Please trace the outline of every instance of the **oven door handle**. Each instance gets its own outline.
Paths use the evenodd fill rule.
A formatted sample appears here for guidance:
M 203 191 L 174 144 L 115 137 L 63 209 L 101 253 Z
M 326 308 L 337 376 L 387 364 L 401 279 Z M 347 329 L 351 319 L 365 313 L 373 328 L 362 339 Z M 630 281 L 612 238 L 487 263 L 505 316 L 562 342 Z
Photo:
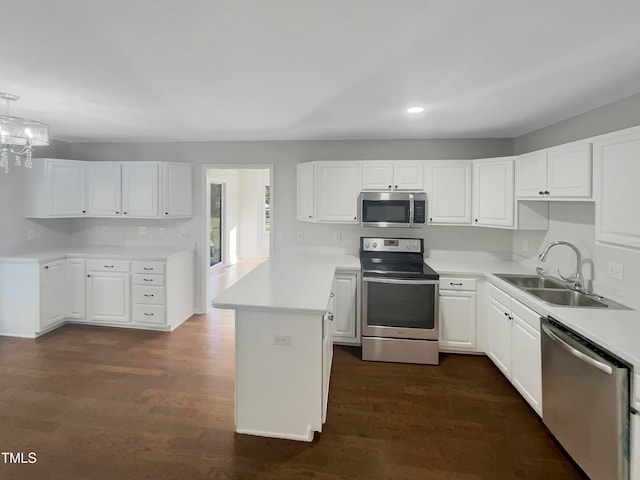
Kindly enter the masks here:
M 418 285 L 435 285 L 439 284 L 439 280 L 423 280 L 401 279 L 396 279 L 364 277 L 362 282 L 367 282 L 389 284 L 395 284 Z

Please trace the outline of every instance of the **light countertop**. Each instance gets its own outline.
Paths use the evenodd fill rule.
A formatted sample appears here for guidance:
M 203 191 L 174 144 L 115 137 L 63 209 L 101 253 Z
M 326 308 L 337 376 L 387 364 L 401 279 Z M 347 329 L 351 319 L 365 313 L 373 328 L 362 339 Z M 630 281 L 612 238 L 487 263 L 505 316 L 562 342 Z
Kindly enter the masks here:
M 462 256 L 448 255 L 425 259 L 426 263 L 440 274 L 473 275 L 484 277 L 491 283 L 542 316 L 550 316 L 585 337 L 640 369 L 640 310 L 637 304 L 630 303 L 627 298 L 610 298 L 634 309 L 631 310 L 616 310 L 608 308 L 583 308 L 554 306 L 546 303 L 499 278 L 493 274 L 535 274 L 535 265 L 484 256 Z M 595 287 L 596 292 L 608 297 L 607 292 L 601 292 Z
M 181 247 L 136 247 L 120 246 L 98 245 L 85 245 L 83 246 L 71 246 L 63 248 L 16 254 L 8 256 L 0 257 L 0 262 L 32 262 L 43 263 L 63 258 L 85 257 L 130 260 L 154 260 L 163 261 L 170 257 L 190 250 L 189 248 Z
M 360 272 L 360 262 L 358 256 L 334 254 L 295 254 L 275 256 L 259 266 L 214 299 L 213 306 L 219 308 L 271 311 L 285 311 L 291 313 L 300 313 L 323 314 L 326 310 L 336 270 Z

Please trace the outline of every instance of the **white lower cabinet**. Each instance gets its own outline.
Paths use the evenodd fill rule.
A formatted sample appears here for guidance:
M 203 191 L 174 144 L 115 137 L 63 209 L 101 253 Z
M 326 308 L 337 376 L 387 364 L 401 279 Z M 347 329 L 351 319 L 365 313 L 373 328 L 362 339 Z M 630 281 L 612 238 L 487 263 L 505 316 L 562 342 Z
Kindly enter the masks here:
M 441 351 L 462 352 L 476 350 L 476 280 L 470 278 L 440 277 L 439 304 L 439 347 Z
M 87 320 L 92 322 L 121 323 L 131 322 L 131 277 L 129 272 L 120 272 L 88 271 L 87 276 Z
M 165 277 L 164 273 L 166 264 L 158 262 L 133 262 L 133 269 L 134 274 L 133 289 L 133 322 L 141 324 L 166 325 L 167 321 L 166 316 L 166 300 Z
M 64 259 L 61 259 L 44 264 L 40 266 L 40 330 L 43 330 L 56 323 L 62 320 L 66 317 L 66 263 Z
M 540 330 L 540 315 L 527 307 L 501 290 L 492 285 L 487 285 L 487 354 L 500 370 L 507 376 L 514 386 L 540 416 L 542 414 L 541 361 Z
M 340 344 L 361 344 L 360 333 L 358 299 L 358 276 L 353 273 L 337 273 L 335 277 L 333 291 L 335 295 L 334 299 L 332 328 L 333 338 L 333 343 Z
M 67 275 L 66 278 L 66 284 L 67 318 L 78 319 L 85 319 L 86 315 L 86 286 L 85 259 L 79 258 L 70 258 L 66 260 Z

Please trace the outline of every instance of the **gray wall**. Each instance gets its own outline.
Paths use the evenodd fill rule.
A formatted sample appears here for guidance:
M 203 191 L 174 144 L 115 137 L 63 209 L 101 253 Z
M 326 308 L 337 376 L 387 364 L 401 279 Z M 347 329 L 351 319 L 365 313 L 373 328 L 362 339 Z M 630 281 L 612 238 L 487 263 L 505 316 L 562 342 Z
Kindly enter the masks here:
M 274 249 L 279 252 L 301 248 L 317 247 L 321 248 L 334 247 L 338 249 L 356 251 L 360 235 L 371 234 L 371 231 L 354 225 L 325 225 L 296 222 L 296 164 L 316 160 L 427 159 L 454 159 L 477 158 L 511 155 L 514 142 L 510 139 L 437 139 L 432 140 L 382 140 L 259 142 L 154 143 L 71 144 L 64 153 L 66 158 L 85 160 L 105 160 L 124 161 L 144 160 L 188 162 L 194 164 L 194 218 L 190 220 L 172 220 L 165 223 L 166 231 L 163 241 L 189 236 L 196 243 L 196 306 L 204 310 L 204 288 L 200 280 L 207 265 L 206 252 L 202 240 L 205 236 L 203 178 L 203 165 L 231 165 L 241 167 L 249 165 L 274 165 L 273 208 Z M 510 252 L 512 247 L 512 233 L 506 230 L 480 229 L 469 227 L 427 227 L 409 232 L 405 229 L 398 232 L 384 232 L 389 234 L 416 235 L 426 238 L 428 247 L 435 249 L 457 249 Z M 127 219 L 111 220 L 109 243 L 121 242 L 125 244 L 139 240 L 153 242 L 161 241 L 156 232 L 162 220 L 141 222 Z M 82 237 L 89 230 L 95 231 L 105 220 L 79 219 L 73 221 L 72 234 Z M 137 237 L 137 225 L 149 225 L 148 234 L 143 240 Z M 341 232 L 342 240 L 338 243 L 334 239 L 334 232 Z M 305 240 L 297 242 L 297 232 L 302 232 Z M 457 236 L 463 236 L 463 245 L 457 245 Z M 90 235 L 96 241 L 100 240 L 94 235 Z
M 514 153 L 519 154 L 537 150 L 623 129 L 640 125 L 640 93 L 576 116 L 531 132 L 514 139 Z

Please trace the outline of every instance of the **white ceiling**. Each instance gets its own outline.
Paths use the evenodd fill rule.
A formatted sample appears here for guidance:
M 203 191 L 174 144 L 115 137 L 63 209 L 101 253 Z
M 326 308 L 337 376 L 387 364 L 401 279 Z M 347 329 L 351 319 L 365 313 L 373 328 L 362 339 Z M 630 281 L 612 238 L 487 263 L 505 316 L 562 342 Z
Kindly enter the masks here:
M 640 92 L 640 2 L 633 0 L 64 0 L 5 1 L 2 8 L 0 90 L 20 94 L 21 100 L 12 106 L 12 114 L 49 122 L 52 138 L 68 141 L 176 141 L 359 138 L 513 137 Z M 429 111 L 411 119 L 403 110 L 410 104 L 424 104 Z

